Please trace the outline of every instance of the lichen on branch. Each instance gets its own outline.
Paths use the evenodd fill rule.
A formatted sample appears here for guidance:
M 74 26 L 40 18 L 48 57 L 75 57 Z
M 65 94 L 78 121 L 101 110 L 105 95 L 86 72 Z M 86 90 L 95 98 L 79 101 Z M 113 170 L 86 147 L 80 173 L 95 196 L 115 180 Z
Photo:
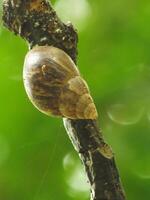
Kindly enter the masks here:
M 52 45 L 61 49 L 68 53 L 72 59 L 76 62 L 77 50 L 77 43 L 78 39 L 76 30 L 73 27 L 71 23 L 65 24 L 61 21 L 52 7 L 48 1 L 42 0 L 5 0 L 3 6 L 3 18 L 4 24 L 9 30 L 14 32 L 14 33 L 19 35 L 26 40 L 27 40 L 31 48 L 36 45 Z

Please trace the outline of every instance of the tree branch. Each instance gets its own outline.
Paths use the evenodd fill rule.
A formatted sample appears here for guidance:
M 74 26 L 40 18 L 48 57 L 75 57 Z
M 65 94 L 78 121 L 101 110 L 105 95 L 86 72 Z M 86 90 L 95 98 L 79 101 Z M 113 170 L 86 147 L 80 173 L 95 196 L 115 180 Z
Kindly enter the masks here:
M 76 32 L 71 24 L 64 24 L 58 17 L 56 13 L 51 6 L 48 1 L 44 0 L 5 0 L 3 6 L 3 17 L 4 25 L 11 31 L 19 35 L 26 40 L 29 44 L 31 48 L 36 45 L 52 45 L 59 48 L 63 49 L 74 61 L 76 64 L 77 52 L 77 42 L 78 38 Z M 114 156 L 112 152 L 110 147 L 106 144 L 103 138 L 101 133 L 98 128 L 97 122 L 93 120 L 78 120 L 64 119 L 64 124 L 66 128 L 67 132 L 85 167 L 86 172 L 91 186 L 91 200 L 125 200 L 124 192 L 120 182 L 118 171 L 114 160 Z

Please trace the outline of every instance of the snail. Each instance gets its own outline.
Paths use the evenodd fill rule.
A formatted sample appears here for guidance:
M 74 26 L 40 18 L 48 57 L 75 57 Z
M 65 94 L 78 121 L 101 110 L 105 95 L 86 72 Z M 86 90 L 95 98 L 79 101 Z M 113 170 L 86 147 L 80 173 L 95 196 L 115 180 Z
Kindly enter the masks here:
M 51 46 L 37 46 L 30 50 L 27 54 L 25 58 L 23 74 L 24 83 L 25 89 L 29 98 L 36 108 L 45 114 L 50 115 L 67 118 L 74 119 L 96 119 L 98 115 L 92 98 L 89 91 L 88 87 L 86 83 L 80 75 L 78 69 L 71 58 L 62 50 L 58 48 Z

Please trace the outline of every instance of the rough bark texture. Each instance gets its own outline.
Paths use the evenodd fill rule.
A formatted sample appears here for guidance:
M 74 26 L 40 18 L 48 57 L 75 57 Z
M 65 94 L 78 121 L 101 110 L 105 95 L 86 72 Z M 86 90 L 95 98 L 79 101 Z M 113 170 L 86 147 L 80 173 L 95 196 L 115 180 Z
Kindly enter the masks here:
M 69 54 L 76 64 L 77 52 L 77 44 L 78 38 L 76 32 L 71 24 L 63 24 L 56 14 L 49 2 L 45 0 L 5 0 L 3 6 L 3 17 L 4 25 L 11 31 L 19 35 L 26 40 L 29 44 L 31 48 L 36 45 L 52 45 L 62 49 Z M 125 200 L 125 197 L 123 189 L 121 185 L 119 176 L 114 159 L 114 156 L 112 152 L 110 147 L 106 144 L 99 129 L 96 121 L 92 120 L 78 120 L 64 119 L 64 124 L 66 128 L 67 132 L 85 167 L 86 172 L 91 186 L 91 200 Z

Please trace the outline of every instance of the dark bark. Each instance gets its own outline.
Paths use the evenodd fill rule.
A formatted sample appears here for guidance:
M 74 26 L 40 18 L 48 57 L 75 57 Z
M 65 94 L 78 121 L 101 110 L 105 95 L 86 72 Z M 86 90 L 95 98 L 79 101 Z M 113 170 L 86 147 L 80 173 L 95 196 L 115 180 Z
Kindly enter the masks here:
M 48 1 L 44 0 L 5 0 L 3 7 L 3 21 L 5 26 L 11 31 L 19 35 L 26 40 L 29 44 L 31 48 L 36 45 L 52 45 L 62 49 L 69 54 L 76 64 L 77 52 L 77 42 L 78 38 L 76 32 L 71 24 L 65 24 L 61 22 L 56 13 L 51 6 Z M 64 124 L 66 128 L 67 132 L 85 167 L 86 172 L 91 186 L 91 200 L 125 200 L 124 192 L 120 182 L 118 171 L 114 160 L 114 156 L 112 152 L 110 147 L 106 144 L 99 129 L 96 121 L 92 120 L 78 120 L 64 119 Z

